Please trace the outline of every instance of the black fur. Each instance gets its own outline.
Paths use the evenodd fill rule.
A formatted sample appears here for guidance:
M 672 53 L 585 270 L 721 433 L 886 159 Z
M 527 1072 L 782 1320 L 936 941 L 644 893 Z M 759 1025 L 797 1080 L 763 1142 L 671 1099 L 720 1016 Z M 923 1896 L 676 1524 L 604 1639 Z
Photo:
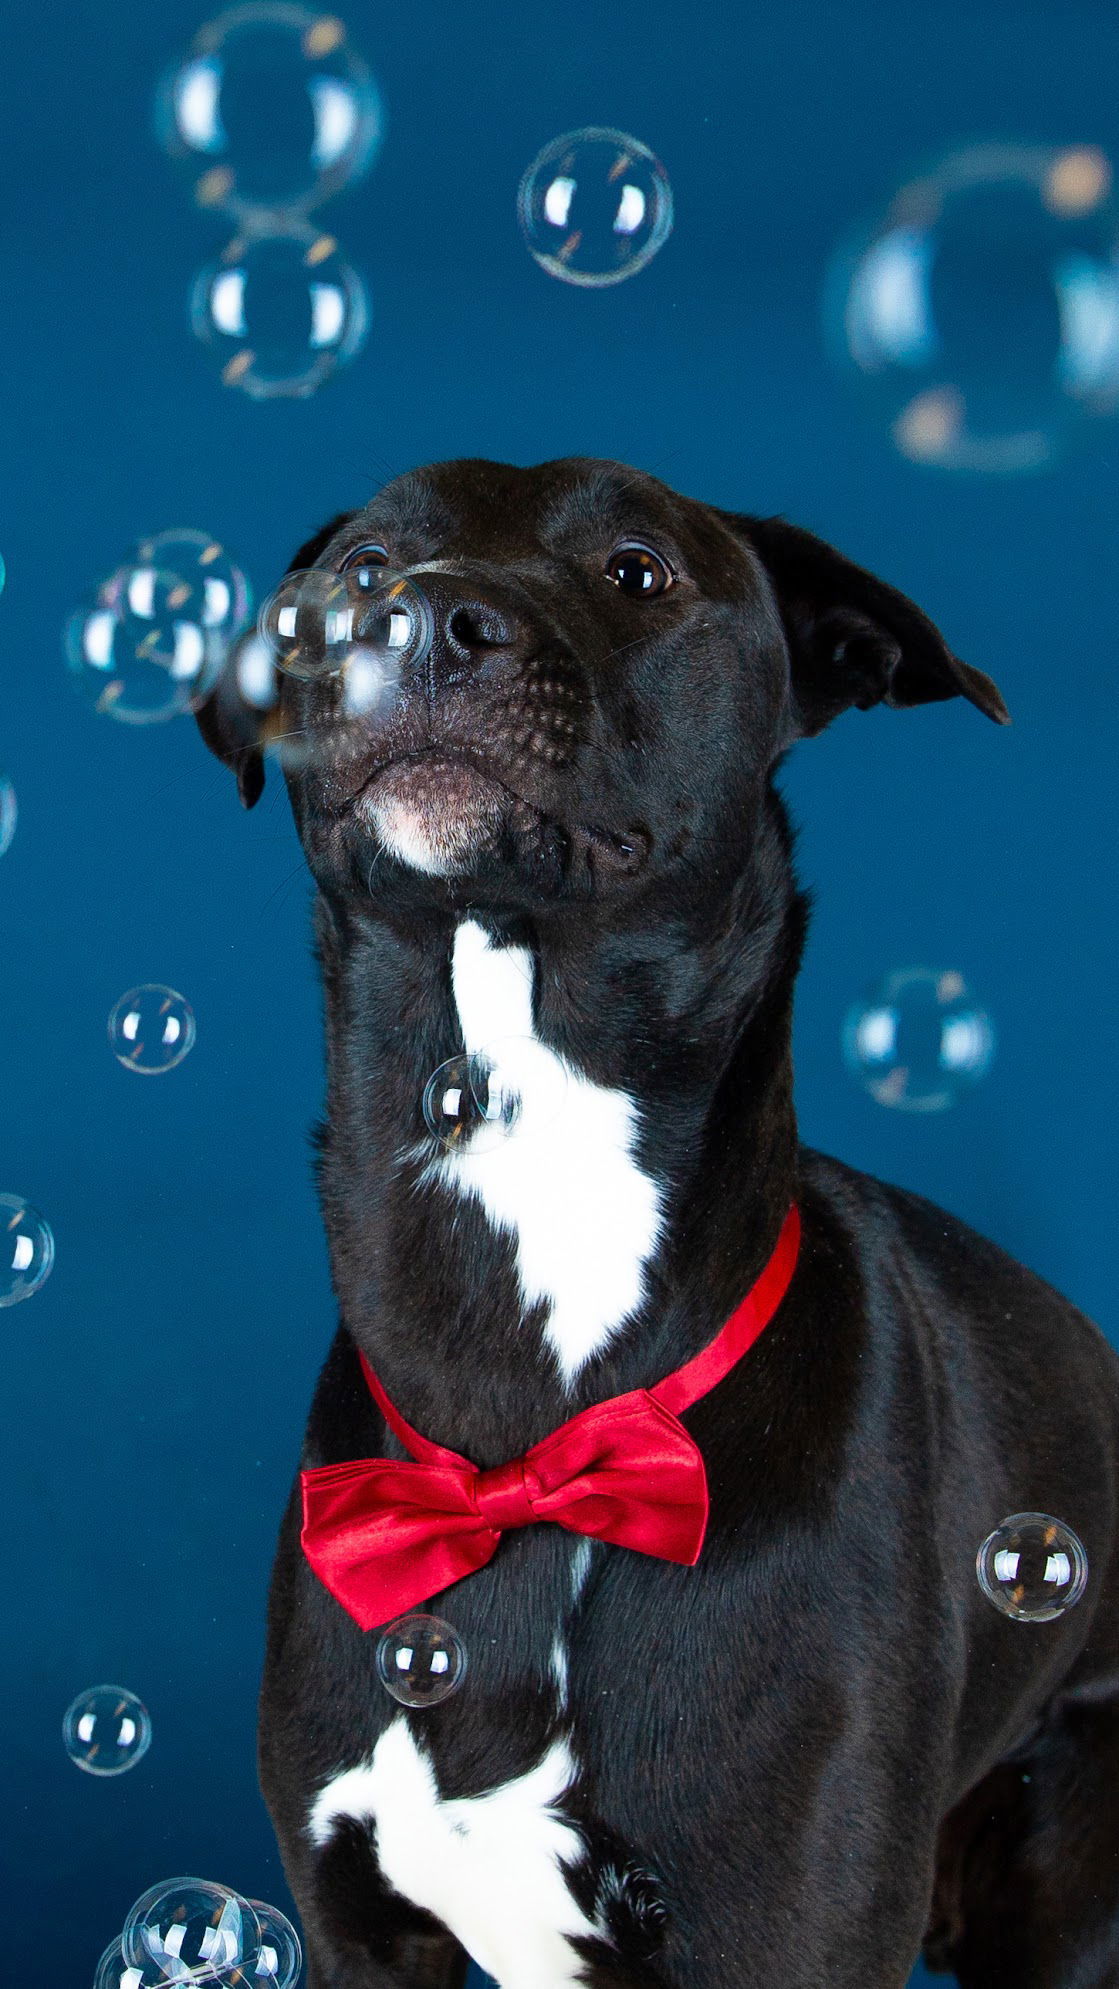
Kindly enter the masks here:
M 686 1420 L 707 1459 L 713 1519 L 696 1571 L 599 1548 L 577 1605 L 570 1602 L 571 1537 L 545 1525 L 507 1535 L 490 1567 L 432 1602 L 465 1636 L 471 1667 L 462 1693 L 414 1718 L 445 1797 L 475 1794 L 530 1769 L 559 1732 L 569 1734 L 580 1772 L 563 1803 L 585 1846 L 569 1882 L 600 1928 L 580 1953 L 592 1989 L 901 1989 L 921 1945 L 969 1989 L 1100 1989 L 1119 1983 L 1119 1594 L 1115 1549 L 1119 1366 L 1092 1325 L 1039 1280 L 940 1210 L 797 1145 L 789 1025 L 806 915 L 774 773 L 783 751 L 848 707 L 964 696 L 993 719 L 1007 716 L 991 680 L 958 661 L 915 606 L 795 527 L 713 511 L 621 466 L 575 460 L 527 470 L 469 461 L 411 474 L 317 536 L 298 557 L 332 565 L 369 540 L 428 576 L 437 641 L 378 731 L 341 719 L 333 688 L 285 682 L 276 733 L 296 742 L 286 778 L 318 893 L 317 934 L 326 1000 L 328 1091 L 319 1180 L 342 1321 L 311 1408 L 306 1464 L 398 1451 L 365 1390 L 354 1349 L 365 1349 L 407 1418 L 484 1467 L 517 1454 L 584 1404 L 660 1378 L 711 1338 L 766 1259 L 791 1196 L 802 1207 L 805 1245 L 788 1299 L 752 1353 Z M 640 1108 L 639 1164 L 667 1188 L 668 1223 L 640 1310 L 566 1394 L 544 1350 L 538 1315 L 522 1316 L 513 1251 L 476 1206 L 421 1182 L 423 1080 L 461 1045 L 449 978 L 452 933 L 467 913 L 536 956 L 536 1032 L 594 1080 L 631 1093 Z M 372 1833 L 354 1825 L 315 1853 L 305 1831 L 309 1801 L 327 1778 L 365 1758 L 397 1709 L 377 1686 L 374 1649 L 302 1562 L 293 1501 L 275 1565 L 261 1729 L 261 1775 L 308 1937 L 311 1989 L 449 1989 L 464 1966 L 454 1938 L 384 1886 Z M 980 1595 L 976 1546 L 1007 1512 L 1054 1512 L 1084 1538 L 1092 1575 L 1080 1606 L 1044 1627 L 1009 1623 Z M 461 808 L 474 840 L 454 876 L 421 875 L 380 847 L 365 804 L 416 762 L 419 809 Z M 263 784 L 262 741 L 228 683 L 202 715 L 207 741 L 236 767 L 248 803 Z M 676 584 L 654 599 L 626 598 L 603 573 L 614 546 L 645 541 L 675 569 Z M 570 1705 L 561 1708 L 549 1672 L 557 1632 L 570 1654 Z

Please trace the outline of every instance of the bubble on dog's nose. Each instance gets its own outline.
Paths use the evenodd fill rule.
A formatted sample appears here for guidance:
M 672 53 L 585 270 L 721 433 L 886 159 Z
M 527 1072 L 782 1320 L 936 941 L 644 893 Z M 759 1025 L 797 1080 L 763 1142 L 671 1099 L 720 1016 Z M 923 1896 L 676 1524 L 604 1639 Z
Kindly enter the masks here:
M 205 580 L 198 570 L 181 571 L 141 559 L 116 571 L 70 618 L 63 637 L 66 660 L 76 689 L 98 714 L 134 725 L 165 721 L 195 708 L 208 694 L 222 669 L 232 625 L 227 618 L 219 619 L 219 598 L 207 594 Z
M 139 1074 L 162 1074 L 178 1066 L 192 1049 L 196 1036 L 196 1020 L 190 1003 L 175 990 L 162 984 L 146 984 L 127 991 L 114 1005 L 108 1020 L 109 1042 L 115 1056 L 125 1068 Z
M 0 1307 L 11 1306 L 28 1298 L 40 1289 L 50 1274 L 54 1261 L 55 1249 L 53 1233 L 45 1218 L 22 1196 L 11 1192 L 0 1192 Z
M 200 207 L 227 209 L 260 225 L 277 212 L 304 212 L 365 172 L 378 150 L 384 121 L 379 92 L 365 62 L 349 41 L 342 19 L 280 0 L 251 0 L 201 27 L 188 53 L 164 78 L 157 97 L 157 129 L 168 152 L 186 173 L 194 199 Z
M 1082 1542 L 1070 1526 L 1047 1514 L 1024 1511 L 1007 1517 L 983 1542 L 976 1557 L 976 1571 L 982 1591 L 1003 1614 L 1019 1622 L 1045 1623 L 1062 1615 L 1082 1597 L 1088 1581 L 1088 1559 Z
M 385 715 L 396 699 L 403 671 L 420 663 L 432 641 L 432 613 L 425 594 L 413 582 L 380 566 L 352 568 L 340 573 L 317 568 L 288 575 L 260 611 L 259 633 L 281 671 L 303 680 L 338 679 L 338 716 L 372 721 Z
M 4 855 L 10 846 L 14 837 L 18 818 L 18 808 L 16 792 L 12 782 L 6 774 L 0 773 L 0 856 Z
M 146 1753 L 152 1739 L 152 1723 L 146 1707 L 134 1692 L 116 1685 L 98 1685 L 79 1694 L 68 1707 L 63 1720 L 63 1742 L 69 1758 L 77 1767 L 95 1776 L 107 1777 L 121 1774 L 134 1767 Z
M 988 1013 L 977 1003 L 958 971 L 909 968 L 890 972 L 872 993 L 848 1009 L 843 1028 L 843 1053 L 848 1069 L 880 1105 L 908 1111 L 929 1112 L 946 1110 L 987 1073 L 995 1052 L 995 1031 Z
M 901 188 L 880 220 L 836 259 L 827 300 L 828 329 L 836 356 L 887 427 L 899 451 L 913 462 L 967 471 L 1008 473 L 1036 469 L 1090 422 L 1119 408 L 1119 217 L 1113 203 L 1111 162 L 1095 146 L 1033 147 L 991 144 L 948 155 L 933 171 Z
M 293 677 L 309 681 L 340 674 L 354 643 L 354 604 L 346 576 L 319 568 L 289 573 L 260 609 L 258 632 L 273 654 L 278 668 Z
M 277 222 L 270 232 L 238 235 L 216 261 L 199 271 L 191 291 L 190 313 L 192 329 L 214 356 L 222 384 L 240 390 L 253 399 L 306 398 L 362 349 L 368 328 L 369 308 L 364 282 L 340 250 L 335 237 L 299 221 Z
M 672 190 L 663 166 L 647 146 L 628 134 L 609 128 L 589 127 L 560 136 L 544 148 L 522 176 L 517 199 L 518 218 L 529 250 L 542 268 L 563 281 L 583 287 L 606 287 L 643 269 L 667 239 L 673 224 Z
M 532 1038 L 510 1037 L 488 1045 L 478 1052 L 453 1057 L 437 1068 L 425 1086 L 422 1102 L 423 1115 L 432 1134 L 448 1152 L 473 1157 L 504 1146 L 515 1134 L 522 1140 L 548 1130 L 562 1111 L 568 1084 L 566 1066 L 552 1051 Z
M 401 1617 L 386 1627 L 379 1636 L 376 1657 L 378 1675 L 386 1691 L 399 1703 L 416 1710 L 442 1703 L 461 1686 L 468 1666 L 465 1643 L 451 1624 L 436 1616 L 416 1613 Z

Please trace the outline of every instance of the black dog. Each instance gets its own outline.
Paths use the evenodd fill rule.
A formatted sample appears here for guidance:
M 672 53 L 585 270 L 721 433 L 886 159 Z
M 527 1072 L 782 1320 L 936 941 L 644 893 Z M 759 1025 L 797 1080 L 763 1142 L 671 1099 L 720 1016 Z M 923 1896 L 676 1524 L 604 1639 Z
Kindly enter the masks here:
M 410 474 L 318 534 L 295 565 L 393 567 L 418 577 L 434 612 L 434 642 L 378 725 L 339 715 L 337 681 L 286 682 L 271 728 L 301 748 L 286 777 L 317 895 L 330 1073 L 319 1177 L 342 1323 L 315 1396 L 303 1461 L 309 1468 L 408 1454 L 374 1401 L 358 1350 L 411 1428 L 486 1472 L 508 1463 L 591 1404 L 654 1385 L 710 1344 L 768 1262 L 794 1202 L 804 1233 L 789 1292 L 755 1346 L 683 1416 L 706 1467 L 711 1519 L 696 1566 L 512 1516 L 489 1563 L 421 1601 L 460 1631 L 470 1660 L 462 1690 L 422 1712 L 403 1712 L 378 1683 L 376 1648 L 302 1554 L 298 1495 L 285 1521 L 272 1594 L 261 1738 L 262 1778 L 308 1938 L 312 1989 L 442 1989 L 461 1982 L 468 1951 L 508 1989 L 901 1989 L 919 1952 L 982 1989 L 1099 1989 L 1119 1983 L 1119 1581 L 1115 1563 L 1119 1366 L 1092 1325 L 1041 1281 L 936 1208 L 797 1145 L 789 1021 L 806 920 L 773 773 L 786 749 L 848 708 L 964 697 L 995 721 L 1007 715 L 991 680 L 957 660 L 914 604 L 794 526 L 716 511 L 618 465 L 573 459 L 525 470 L 469 460 Z M 568 1089 L 549 1121 L 525 1076 L 523 1125 L 485 1157 L 439 1145 L 420 1111 L 425 1081 L 446 1060 L 497 1039 L 531 1039 Z M 1022 1626 L 994 1610 L 975 1580 L 976 1547 L 1008 1512 L 1054 1513 L 1087 1544 L 1086 1596 L 1055 1621 Z M 207 742 L 234 767 L 247 806 L 263 786 L 262 742 L 230 676 L 199 715 Z

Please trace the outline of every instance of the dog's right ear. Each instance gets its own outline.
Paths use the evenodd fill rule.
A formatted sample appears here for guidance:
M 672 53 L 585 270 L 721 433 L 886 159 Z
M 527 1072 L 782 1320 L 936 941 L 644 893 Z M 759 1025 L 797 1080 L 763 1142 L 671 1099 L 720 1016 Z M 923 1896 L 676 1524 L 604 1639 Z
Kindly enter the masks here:
M 195 713 L 202 738 L 213 753 L 236 774 L 239 797 L 245 809 L 255 806 L 265 786 L 262 710 L 245 698 L 235 669 L 227 664 L 212 691 Z M 315 564 L 337 531 L 354 515 L 345 511 L 336 515 L 297 551 L 288 566 L 287 572 L 301 571 Z M 231 653 L 231 659 L 237 658 L 239 643 Z

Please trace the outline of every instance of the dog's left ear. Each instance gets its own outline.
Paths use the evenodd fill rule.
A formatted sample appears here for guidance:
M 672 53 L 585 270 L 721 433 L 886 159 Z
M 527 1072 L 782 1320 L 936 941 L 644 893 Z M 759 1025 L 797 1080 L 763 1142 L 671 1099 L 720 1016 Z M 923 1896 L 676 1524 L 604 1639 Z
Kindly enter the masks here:
M 953 655 L 937 628 L 912 601 L 811 534 L 778 518 L 762 519 L 721 514 L 753 548 L 767 570 L 784 623 L 791 660 L 795 736 L 814 736 L 847 707 L 867 709 L 879 703 L 900 708 L 962 695 L 995 722 L 1009 723 L 1009 713 L 995 683 L 986 675 Z

